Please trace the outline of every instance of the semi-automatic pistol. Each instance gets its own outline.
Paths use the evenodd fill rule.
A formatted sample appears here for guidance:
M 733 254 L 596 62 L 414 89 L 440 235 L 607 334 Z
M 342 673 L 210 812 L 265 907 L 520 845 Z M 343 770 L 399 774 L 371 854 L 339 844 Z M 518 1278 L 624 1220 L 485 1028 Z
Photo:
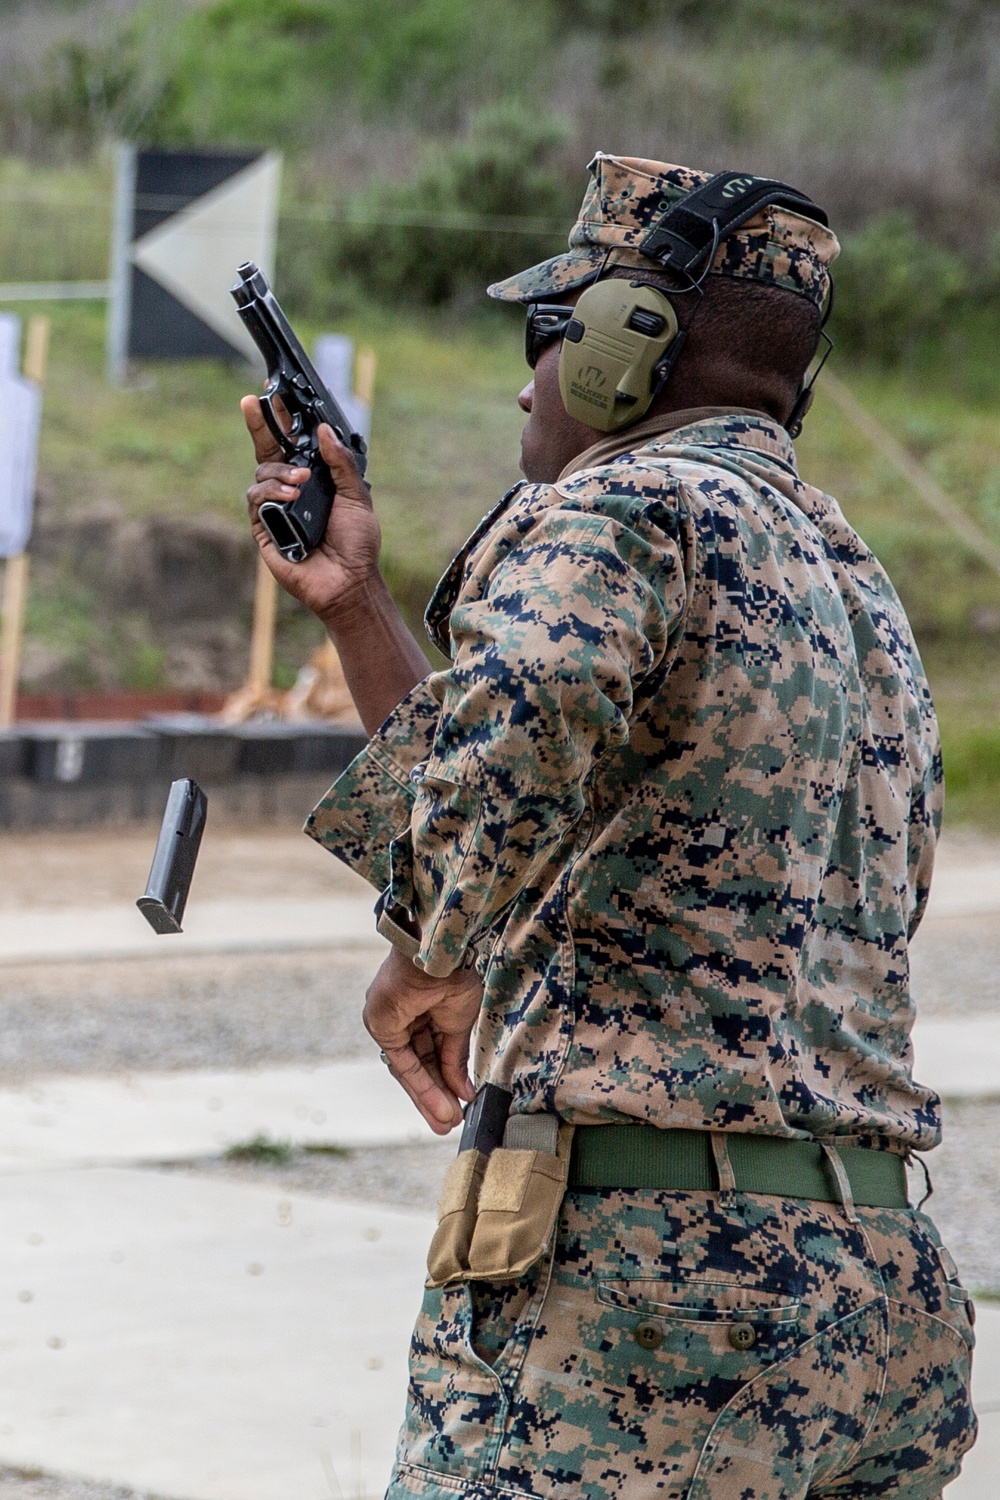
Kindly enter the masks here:
M 231 289 L 239 315 L 264 357 L 268 377 L 261 403 L 264 419 L 289 463 L 310 469 L 311 476 L 293 502 L 264 501 L 258 516 L 282 556 L 294 564 L 303 561 L 323 540 L 335 494 L 334 481 L 318 447 L 318 427 L 327 422 L 341 442 L 352 450 L 361 475 L 367 466 L 367 447 L 312 365 L 260 269 L 251 261 L 238 267 L 239 280 Z M 274 402 L 280 401 L 292 424 L 286 431 Z

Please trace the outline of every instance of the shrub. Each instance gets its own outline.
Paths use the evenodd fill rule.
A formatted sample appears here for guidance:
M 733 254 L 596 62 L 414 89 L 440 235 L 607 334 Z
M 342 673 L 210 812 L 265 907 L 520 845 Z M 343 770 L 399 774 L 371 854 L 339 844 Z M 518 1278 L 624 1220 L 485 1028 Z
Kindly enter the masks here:
M 969 275 L 959 257 L 921 235 L 908 212 L 896 210 L 877 215 L 859 232 L 845 240 L 843 254 L 835 266 L 836 304 L 833 319 L 834 335 L 853 350 L 888 362 L 913 352 L 918 344 L 943 333 L 950 314 L 969 290 Z
M 442 305 L 467 292 L 481 294 L 485 284 L 555 252 L 562 245 L 578 199 L 578 183 L 568 184 L 556 158 L 566 132 L 556 116 L 539 112 L 530 116 L 517 102 L 486 108 L 473 117 L 467 137 L 450 146 L 429 146 L 413 179 L 403 185 L 380 178 L 351 202 L 354 221 L 344 228 L 336 248 L 337 263 L 367 289 L 384 300 Z M 511 218 L 549 221 L 552 232 L 509 233 Z M 508 228 L 479 225 L 482 220 L 507 221 Z M 456 228 L 464 220 L 470 227 Z

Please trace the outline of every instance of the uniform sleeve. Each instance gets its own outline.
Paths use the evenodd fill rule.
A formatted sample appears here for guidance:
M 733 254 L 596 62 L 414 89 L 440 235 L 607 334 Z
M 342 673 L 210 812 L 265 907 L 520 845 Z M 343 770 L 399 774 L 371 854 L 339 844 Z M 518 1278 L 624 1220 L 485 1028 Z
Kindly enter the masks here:
M 453 665 L 430 685 L 441 712 L 430 753 L 410 782 L 415 795 L 408 827 L 393 839 L 390 850 L 390 896 L 418 922 L 422 938 L 416 961 L 427 973 L 443 977 L 463 964 L 469 948 L 533 882 L 565 840 L 570 840 L 586 808 L 585 781 L 605 753 L 626 743 L 635 687 L 664 656 L 671 625 L 683 609 L 685 584 L 677 545 L 653 542 L 604 516 L 573 510 L 550 510 L 491 574 L 484 594 L 462 600 L 452 612 Z
M 410 691 L 311 813 L 304 831 L 360 874 L 380 891 L 388 886 L 390 875 L 390 844 L 394 837 L 408 828 L 416 791 L 412 778 L 416 767 L 430 755 L 438 725 L 440 705 L 433 691 L 433 679 L 425 679 Z

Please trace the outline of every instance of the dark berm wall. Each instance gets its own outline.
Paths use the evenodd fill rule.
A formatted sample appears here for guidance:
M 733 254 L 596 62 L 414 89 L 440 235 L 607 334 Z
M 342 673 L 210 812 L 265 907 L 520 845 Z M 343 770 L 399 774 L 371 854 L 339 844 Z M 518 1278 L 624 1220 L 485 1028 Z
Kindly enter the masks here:
M 254 823 L 302 821 L 323 792 L 366 744 L 361 730 L 317 723 L 289 724 L 283 722 L 222 726 L 194 715 L 173 715 L 141 723 L 76 722 L 24 724 L 0 733 L 0 828 L 14 829 L 119 825 L 159 818 L 172 780 L 190 776 L 207 791 L 214 816 Z

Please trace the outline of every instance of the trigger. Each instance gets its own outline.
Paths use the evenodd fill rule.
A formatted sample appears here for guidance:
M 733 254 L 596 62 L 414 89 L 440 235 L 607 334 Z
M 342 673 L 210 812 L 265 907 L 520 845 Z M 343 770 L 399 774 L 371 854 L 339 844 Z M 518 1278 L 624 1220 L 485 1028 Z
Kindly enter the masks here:
M 281 425 L 273 408 L 271 396 L 264 395 L 259 398 L 263 416 L 270 431 L 287 458 L 291 458 L 295 455 L 296 449 L 295 442 L 284 429 Z

